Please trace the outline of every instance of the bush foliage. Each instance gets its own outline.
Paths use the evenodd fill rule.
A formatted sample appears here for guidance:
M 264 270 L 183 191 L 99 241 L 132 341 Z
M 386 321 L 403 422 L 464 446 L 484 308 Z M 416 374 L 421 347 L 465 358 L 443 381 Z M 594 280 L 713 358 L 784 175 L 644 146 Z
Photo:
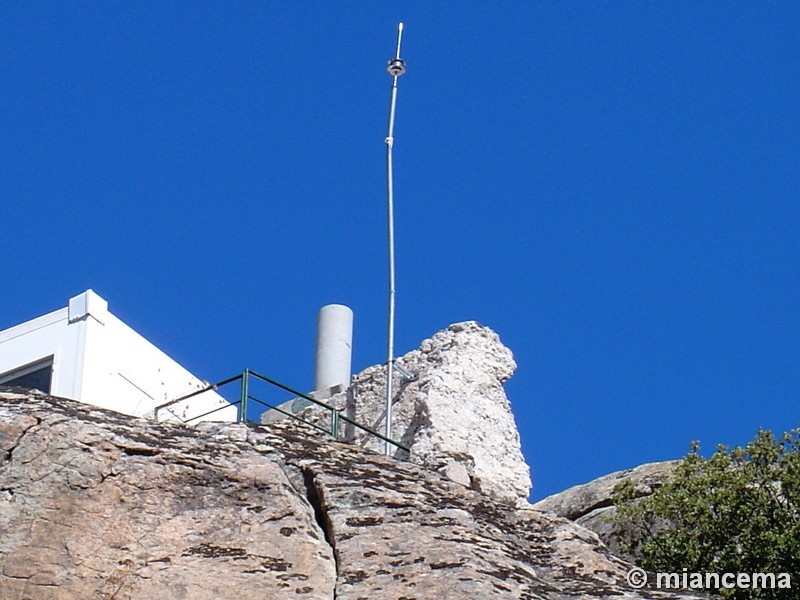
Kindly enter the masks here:
M 746 573 L 790 573 L 793 589 L 733 590 L 714 590 L 728 599 L 800 599 L 800 449 L 800 430 L 795 430 L 778 438 L 766 430 L 760 430 L 754 439 L 744 447 L 729 448 L 721 444 L 708 460 L 700 455 L 698 442 L 693 443 L 689 454 L 679 463 L 673 476 L 648 497 L 636 499 L 636 491 L 630 483 L 619 485 L 615 494 L 619 527 L 624 533 L 619 541 L 622 550 L 636 557 L 640 566 L 653 572 Z

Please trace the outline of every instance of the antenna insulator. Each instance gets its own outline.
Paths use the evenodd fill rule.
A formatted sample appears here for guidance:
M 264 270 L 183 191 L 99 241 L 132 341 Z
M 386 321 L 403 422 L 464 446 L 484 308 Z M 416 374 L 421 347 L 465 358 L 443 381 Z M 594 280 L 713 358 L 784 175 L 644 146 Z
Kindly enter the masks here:
M 398 58 L 394 58 L 388 61 L 387 71 L 394 77 L 397 77 L 405 73 L 406 68 L 405 63 L 402 59 Z

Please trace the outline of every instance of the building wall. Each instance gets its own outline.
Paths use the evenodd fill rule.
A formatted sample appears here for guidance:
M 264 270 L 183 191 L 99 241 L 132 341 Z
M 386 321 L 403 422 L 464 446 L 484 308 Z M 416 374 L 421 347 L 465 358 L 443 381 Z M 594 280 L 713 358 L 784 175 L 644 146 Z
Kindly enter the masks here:
M 107 302 L 90 290 L 70 300 L 68 307 L 0 332 L 0 374 L 49 356 L 54 356 L 51 393 L 130 415 L 153 417 L 155 407 L 204 387 L 204 383 L 108 311 Z M 159 420 L 176 419 L 185 421 L 219 407 L 225 408 L 200 420 L 236 420 L 236 409 L 215 392 L 207 392 L 186 402 L 176 404 L 159 412 Z

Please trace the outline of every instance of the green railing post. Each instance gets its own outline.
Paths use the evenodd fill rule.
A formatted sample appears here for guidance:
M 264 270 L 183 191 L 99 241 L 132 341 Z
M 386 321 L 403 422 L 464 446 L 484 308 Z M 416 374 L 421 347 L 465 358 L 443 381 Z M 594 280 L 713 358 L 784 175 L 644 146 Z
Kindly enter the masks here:
M 339 411 L 335 409 L 332 409 L 331 414 L 331 436 L 338 440 L 339 422 Z
M 250 373 L 249 369 L 245 369 L 242 375 L 240 399 L 238 415 L 238 422 L 245 422 L 247 419 L 247 400 L 249 393 L 248 386 L 249 388 L 249 377 Z

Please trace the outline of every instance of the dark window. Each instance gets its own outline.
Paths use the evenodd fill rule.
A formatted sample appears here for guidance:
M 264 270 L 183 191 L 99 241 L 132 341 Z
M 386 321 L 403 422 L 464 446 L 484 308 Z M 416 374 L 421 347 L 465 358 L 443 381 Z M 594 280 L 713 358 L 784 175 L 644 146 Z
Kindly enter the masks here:
M 50 393 L 51 389 L 53 358 L 52 356 L 46 359 L 0 374 L 0 386 L 31 388 L 39 390 L 46 393 Z

